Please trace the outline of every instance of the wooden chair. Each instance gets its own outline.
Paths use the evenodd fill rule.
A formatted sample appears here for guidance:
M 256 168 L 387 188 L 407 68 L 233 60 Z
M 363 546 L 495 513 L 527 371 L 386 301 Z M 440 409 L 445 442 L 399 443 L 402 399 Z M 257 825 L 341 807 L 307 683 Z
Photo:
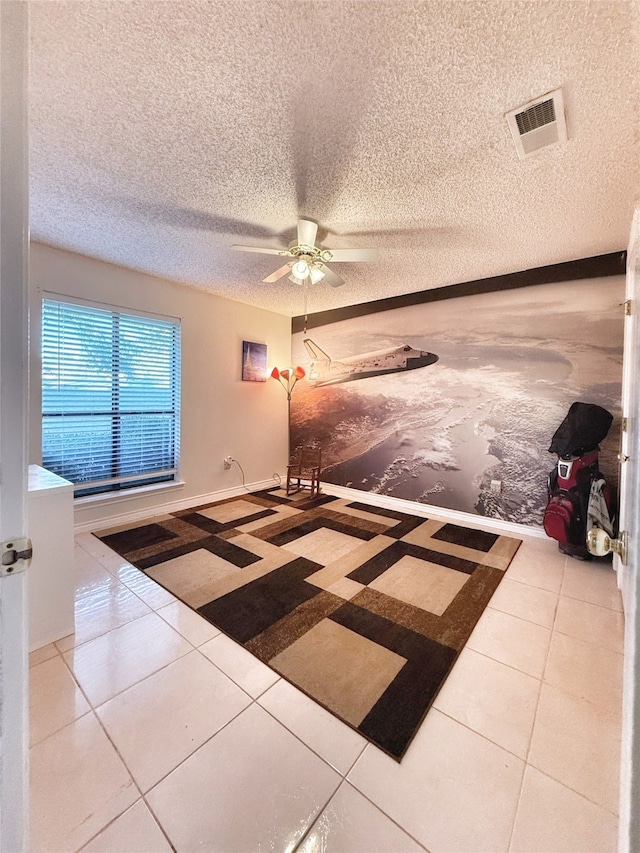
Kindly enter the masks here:
M 321 448 L 317 445 L 308 445 L 297 448 L 294 460 L 287 467 L 286 494 L 288 495 L 296 493 L 304 489 L 308 489 L 312 496 L 319 494 L 320 488 L 321 454 Z M 303 484 L 301 480 L 308 480 L 309 482 Z

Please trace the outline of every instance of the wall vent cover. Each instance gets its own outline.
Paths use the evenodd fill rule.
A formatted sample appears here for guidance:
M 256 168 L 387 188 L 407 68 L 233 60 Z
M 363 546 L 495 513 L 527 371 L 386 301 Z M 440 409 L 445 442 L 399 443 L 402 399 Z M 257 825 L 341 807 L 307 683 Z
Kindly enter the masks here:
M 563 97 L 561 88 L 531 101 L 505 114 L 520 159 L 527 157 L 546 147 L 566 142 L 567 136 Z

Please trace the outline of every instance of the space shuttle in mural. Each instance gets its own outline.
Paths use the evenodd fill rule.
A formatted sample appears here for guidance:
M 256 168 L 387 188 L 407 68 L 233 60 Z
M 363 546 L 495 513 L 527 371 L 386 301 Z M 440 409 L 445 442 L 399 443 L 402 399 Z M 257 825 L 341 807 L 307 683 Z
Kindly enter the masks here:
M 310 338 L 306 338 L 303 342 L 311 360 L 308 376 L 309 381 L 315 386 L 334 384 L 420 368 L 433 364 L 438 361 L 438 356 L 433 353 L 416 349 L 407 344 L 339 359 L 333 359 Z

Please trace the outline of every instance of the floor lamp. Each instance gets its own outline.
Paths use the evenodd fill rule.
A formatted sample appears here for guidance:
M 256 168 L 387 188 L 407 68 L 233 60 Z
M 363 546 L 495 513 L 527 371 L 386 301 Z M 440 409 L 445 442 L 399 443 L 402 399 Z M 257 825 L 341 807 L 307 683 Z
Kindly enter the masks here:
M 291 454 L 290 439 L 290 424 L 291 396 L 294 388 L 299 380 L 305 377 L 305 370 L 299 365 L 294 368 L 287 368 L 280 370 L 275 366 L 270 375 L 273 379 L 278 380 L 284 389 L 287 395 L 288 411 L 288 453 Z

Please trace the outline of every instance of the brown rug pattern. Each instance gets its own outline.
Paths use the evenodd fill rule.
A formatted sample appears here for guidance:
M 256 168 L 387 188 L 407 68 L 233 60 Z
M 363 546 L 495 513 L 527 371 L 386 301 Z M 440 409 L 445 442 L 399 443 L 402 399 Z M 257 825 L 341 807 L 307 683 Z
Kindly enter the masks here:
M 288 499 L 282 489 L 273 489 L 202 506 L 95 534 L 104 542 L 280 674 L 397 760 L 403 755 L 520 544 L 520 540 L 325 495 L 311 498 L 303 493 Z

